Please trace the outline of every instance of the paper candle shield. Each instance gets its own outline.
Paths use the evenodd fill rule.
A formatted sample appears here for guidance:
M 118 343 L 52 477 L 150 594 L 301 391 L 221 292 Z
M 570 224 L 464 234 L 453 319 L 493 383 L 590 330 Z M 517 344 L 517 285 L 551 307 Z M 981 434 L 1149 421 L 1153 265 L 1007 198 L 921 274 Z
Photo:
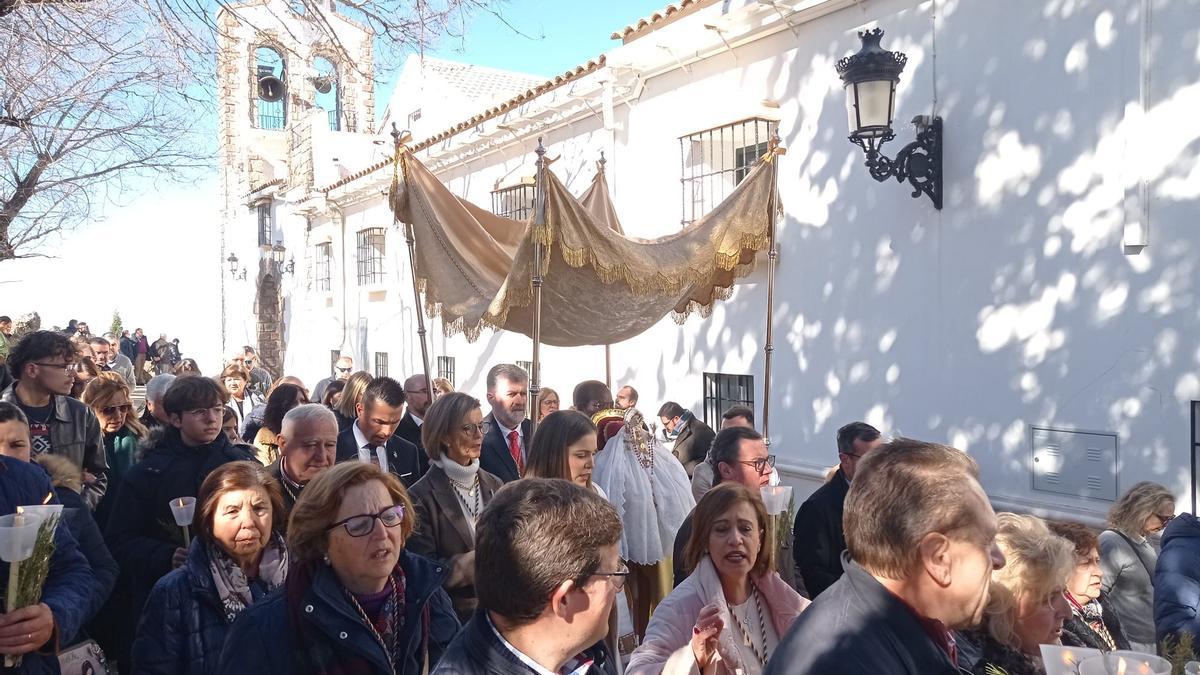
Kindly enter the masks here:
M 10 563 L 28 559 L 32 554 L 42 520 L 40 516 L 27 513 L 22 515 L 12 514 L 0 517 L 0 559 Z
M 51 532 L 52 536 L 60 520 L 62 512 L 64 508 L 62 504 L 42 504 L 36 505 L 22 506 L 24 513 L 36 515 L 44 522 L 50 522 L 52 525 Z
M 760 488 L 762 499 L 768 515 L 775 516 L 780 514 L 786 510 L 791 498 L 792 486 L 765 486 Z
M 172 513 L 177 525 L 181 527 L 191 525 L 193 520 L 196 503 L 196 497 L 180 497 L 173 499 L 169 502 Z
M 1079 675 L 1115 675 L 1119 673 L 1126 675 L 1170 675 L 1172 671 L 1170 662 L 1158 656 L 1129 651 L 1115 651 L 1109 653 L 1091 657 L 1082 661 L 1079 667 Z

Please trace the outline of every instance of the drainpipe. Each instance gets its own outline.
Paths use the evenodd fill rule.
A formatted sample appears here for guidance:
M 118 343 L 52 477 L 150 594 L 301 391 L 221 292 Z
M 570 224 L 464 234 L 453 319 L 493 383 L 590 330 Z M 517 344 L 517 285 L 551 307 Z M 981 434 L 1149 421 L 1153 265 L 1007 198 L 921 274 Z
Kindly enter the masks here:
M 345 244 L 346 220 L 342 206 L 335 200 L 326 194 L 325 201 L 335 213 L 340 223 L 339 260 L 339 269 L 341 277 L 341 326 L 343 335 L 340 350 L 343 354 L 347 353 L 348 340 L 346 306 L 347 295 L 346 291 L 347 285 L 345 257 L 346 242 Z

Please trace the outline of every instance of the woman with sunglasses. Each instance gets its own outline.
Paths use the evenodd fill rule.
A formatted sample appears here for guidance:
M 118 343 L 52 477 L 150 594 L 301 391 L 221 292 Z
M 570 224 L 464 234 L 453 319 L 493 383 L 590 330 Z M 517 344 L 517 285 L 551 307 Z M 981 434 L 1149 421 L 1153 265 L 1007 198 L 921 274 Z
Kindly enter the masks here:
M 439 397 L 430 407 L 421 426 L 422 443 L 430 460 L 429 472 L 410 488 L 420 522 L 408 546 L 411 551 L 444 562 L 449 571 L 444 584 L 460 620 L 465 623 L 474 612 L 477 605 L 474 569 L 475 523 L 483 509 L 503 483 L 499 478 L 480 468 L 480 452 L 485 431 L 479 400 L 459 391 Z
M 289 572 L 282 593 L 275 593 L 250 607 L 231 628 L 216 672 L 240 675 L 244 673 L 305 674 L 329 673 L 418 674 L 431 671 L 460 627 L 448 597 L 441 587 L 448 571 L 445 565 L 406 551 L 406 544 L 418 524 L 409 496 L 399 479 L 368 462 L 341 463 L 317 476 L 306 487 L 293 508 L 288 527 Z
M 1113 606 L 1133 650 L 1156 654 L 1156 637 L 1153 608 L 1154 586 L 1153 580 L 1159 553 L 1161 532 L 1175 515 L 1175 499 L 1171 492 L 1161 484 L 1145 481 L 1133 485 L 1111 508 L 1108 515 L 1108 528 L 1099 535 L 1099 549 L 1102 572 L 1102 591 Z
M 138 445 L 147 435 L 147 431 L 134 413 L 129 388 L 121 376 L 111 372 L 102 372 L 88 382 L 81 396 L 81 401 L 90 407 L 99 420 L 109 469 L 109 494 L 115 494 L 122 478 L 135 459 Z

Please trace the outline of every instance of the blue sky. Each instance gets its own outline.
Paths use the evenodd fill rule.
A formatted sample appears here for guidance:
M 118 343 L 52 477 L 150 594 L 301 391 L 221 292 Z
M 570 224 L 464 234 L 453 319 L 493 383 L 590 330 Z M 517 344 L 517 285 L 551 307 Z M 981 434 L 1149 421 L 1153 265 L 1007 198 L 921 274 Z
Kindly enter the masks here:
M 465 37 L 459 39 L 446 37 L 433 51 L 435 56 L 549 77 L 562 72 L 617 46 L 621 42 L 610 39 L 611 33 L 666 6 L 665 0 L 517 0 L 499 6 L 500 14 L 523 35 L 515 33 L 492 15 L 478 13 L 468 25 Z
M 638 20 L 664 8 L 668 0 L 514 0 L 497 6 L 497 12 L 503 18 L 481 11 L 468 20 L 464 36 L 444 36 L 428 53 L 437 57 L 542 76 L 548 79 L 618 46 L 621 41 L 609 39 L 611 34 Z M 377 118 L 387 106 L 394 84 L 395 73 L 377 86 Z

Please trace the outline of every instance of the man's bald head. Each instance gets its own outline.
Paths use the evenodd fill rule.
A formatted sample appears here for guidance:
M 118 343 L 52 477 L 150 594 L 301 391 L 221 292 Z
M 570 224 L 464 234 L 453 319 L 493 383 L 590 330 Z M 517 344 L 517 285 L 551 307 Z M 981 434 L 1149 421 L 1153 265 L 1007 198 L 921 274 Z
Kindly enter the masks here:
M 428 381 L 424 374 L 418 374 L 409 377 L 404 383 L 405 397 L 410 413 L 423 420 L 432 402 Z
M 613 406 L 613 396 L 610 388 L 604 383 L 597 380 L 588 380 L 577 384 L 573 392 L 573 405 L 576 410 L 584 413 L 589 416 Z

